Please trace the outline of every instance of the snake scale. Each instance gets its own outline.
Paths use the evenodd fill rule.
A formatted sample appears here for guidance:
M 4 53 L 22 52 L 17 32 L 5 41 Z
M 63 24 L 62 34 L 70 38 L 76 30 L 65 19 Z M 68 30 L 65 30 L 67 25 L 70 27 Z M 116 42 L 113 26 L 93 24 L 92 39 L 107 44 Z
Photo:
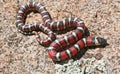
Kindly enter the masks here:
M 46 46 L 50 46 L 46 49 L 48 49 L 48 54 L 51 59 L 55 61 L 60 61 L 65 60 L 74 56 L 82 49 L 85 47 L 89 46 L 93 46 L 104 45 L 106 44 L 106 40 L 104 38 L 98 37 L 90 37 L 82 38 L 84 33 L 85 33 L 86 27 L 84 23 L 81 19 L 74 17 L 70 17 L 58 22 L 56 22 L 52 21 L 52 19 L 49 13 L 46 9 L 41 3 L 35 2 L 30 2 L 26 3 L 27 4 L 21 6 L 18 11 L 16 23 L 16 27 L 18 28 L 20 32 L 26 35 L 27 34 L 36 34 L 37 36 L 37 40 L 41 45 Z M 35 12 L 40 13 L 44 22 L 44 24 L 42 24 L 39 22 L 32 24 L 25 24 L 26 20 L 28 14 L 32 12 Z M 56 36 L 54 32 L 52 31 L 60 31 L 70 28 L 74 27 L 76 29 L 72 31 L 73 32 L 65 36 L 60 38 L 56 38 Z M 41 31 L 48 35 L 47 39 L 41 40 L 40 36 L 39 36 L 37 31 Z M 67 49 L 63 49 L 68 46 L 71 45 L 73 45 L 69 48 Z

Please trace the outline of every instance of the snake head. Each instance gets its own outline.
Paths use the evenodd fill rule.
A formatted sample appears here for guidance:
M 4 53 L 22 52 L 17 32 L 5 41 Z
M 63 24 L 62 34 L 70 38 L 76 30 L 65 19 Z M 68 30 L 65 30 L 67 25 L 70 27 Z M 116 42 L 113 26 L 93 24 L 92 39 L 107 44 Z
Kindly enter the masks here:
M 93 46 L 102 46 L 107 45 L 107 42 L 104 38 L 98 37 L 95 38 L 94 36 L 92 39 L 92 42 Z
M 98 46 L 101 45 L 107 45 L 107 43 L 106 39 L 99 37 L 95 37 L 97 38 L 93 38 L 93 44 Z

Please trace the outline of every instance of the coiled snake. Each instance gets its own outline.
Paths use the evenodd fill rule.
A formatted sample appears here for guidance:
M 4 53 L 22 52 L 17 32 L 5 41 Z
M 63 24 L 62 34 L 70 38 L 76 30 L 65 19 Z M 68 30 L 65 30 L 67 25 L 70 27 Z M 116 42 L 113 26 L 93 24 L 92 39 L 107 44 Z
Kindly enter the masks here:
M 39 37 L 37 37 L 37 41 L 42 45 L 46 46 L 50 46 L 48 48 L 48 54 L 52 60 L 57 61 L 65 60 L 74 56 L 82 49 L 85 47 L 90 46 L 104 45 L 106 44 L 106 40 L 100 37 L 92 37 L 82 38 L 83 35 L 85 31 L 86 27 L 84 23 L 81 19 L 74 17 L 67 18 L 62 21 L 56 22 L 52 21 L 52 19 L 49 13 L 49 11 L 48 13 L 46 9 L 41 3 L 35 2 L 29 2 L 25 4 L 26 5 L 21 6 L 18 12 L 17 16 L 16 25 L 20 32 L 24 34 L 35 34 Z M 46 23 L 44 24 L 39 23 L 41 22 L 34 23 L 36 24 L 25 25 L 25 23 L 27 16 L 30 12 L 35 12 L 40 13 L 42 17 L 44 22 Z M 55 30 L 56 31 L 60 31 L 70 28 L 72 27 L 76 28 L 72 33 L 63 37 L 56 39 L 56 36 L 53 31 Z M 38 36 L 37 31 L 41 31 L 48 35 L 48 38 L 44 40 L 41 40 L 40 36 Z M 74 45 L 68 49 L 63 49 L 64 48 L 67 46 L 72 45 L 70 44 Z M 59 50 L 61 50 L 62 48 L 62 51 Z

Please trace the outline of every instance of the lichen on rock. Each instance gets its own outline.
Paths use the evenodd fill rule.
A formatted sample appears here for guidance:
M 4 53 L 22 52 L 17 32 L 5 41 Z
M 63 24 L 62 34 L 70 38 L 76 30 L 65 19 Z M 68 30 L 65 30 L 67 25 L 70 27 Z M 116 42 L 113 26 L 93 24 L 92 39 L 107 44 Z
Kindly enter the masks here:
M 97 72 L 104 73 L 106 73 L 106 63 L 104 59 L 98 60 L 93 57 L 91 58 L 83 59 L 85 58 L 83 58 L 79 60 L 74 60 L 72 59 L 68 61 L 68 63 L 62 65 L 58 64 L 55 65 L 55 70 L 56 74 L 89 74 Z

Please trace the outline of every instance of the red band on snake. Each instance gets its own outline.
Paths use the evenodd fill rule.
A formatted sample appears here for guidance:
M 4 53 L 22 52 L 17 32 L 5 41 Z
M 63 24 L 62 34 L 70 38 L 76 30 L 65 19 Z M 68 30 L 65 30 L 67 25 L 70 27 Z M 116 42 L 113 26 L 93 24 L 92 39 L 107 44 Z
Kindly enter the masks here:
M 25 5 L 21 6 L 21 7 L 18 12 L 17 18 L 16 25 L 20 31 L 24 34 L 27 34 L 38 33 L 34 31 L 39 31 L 39 30 L 44 32 L 44 33 L 48 35 L 48 38 L 44 40 L 41 40 L 39 36 L 38 35 L 37 41 L 41 44 L 45 46 L 47 45 L 51 45 L 48 48 L 48 53 L 51 59 L 55 61 L 58 61 L 65 60 L 72 57 L 77 54 L 80 50 L 81 49 L 87 46 L 89 46 L 104 45 L 106 42 L 106 40 L 102 38 L 95 38 L 87 37 L 89 38 L 84 38 L 81 40 L 79 40 L 83 37 L 82 36 L 85 31 L 85 25 L 83 21 L 81 19 L 72 17 L 70 18 L 68 18 L 62 21 L 57 22 L 53 22 L 49 13 L 43 5 L 37 2 L 29 2 Z M 25 21 L 28 13 L 30 13 L 31 12 L 36 12 L 40 13 L 42 17 L 44 22 L 45 22 L 45 25 L 40 23 L 36 23 L 31 25 L 25 25 Z M 75 27 L 76 29 L 70 34 L 61 38 L 57 39 L 56 40 L 56 35 L 51 31 L 57 30 L 55 31 L 60 31 L 68 28 L 72 28 L 70 27 Z M 70 44 L 75 44 L 70 48 L 66 50 L 64 48 L 63 51 L 59 52 L 60 49 L 69 45 L 72 45 Z

